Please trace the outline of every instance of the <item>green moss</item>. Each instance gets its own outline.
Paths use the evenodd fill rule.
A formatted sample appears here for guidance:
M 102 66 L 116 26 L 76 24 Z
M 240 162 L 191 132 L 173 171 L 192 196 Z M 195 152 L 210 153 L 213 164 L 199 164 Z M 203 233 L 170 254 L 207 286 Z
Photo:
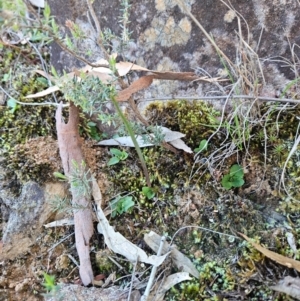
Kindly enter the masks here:
M 116 267 L 109 257 L 112 256 L 111 252 L 108 250 L 101 250 L 97 252 L 96 255 L 95 262 L 96 260 L 96 265 L 100 272 L 101 273 L 109 275 L 114 271 Z
M 236 280 L 229 269 L 221 265 L 214 261 L 208 262 L 202 262 L 198 269 L 200 273 L 199 279 L 194 278 L 193 280 L 186 281 L 172 288 L 166 296 L 165 300 L 179 300 L 177 301 L 186 300 L 218 300 L 219 292 L 223 292 L 230 291 L 234 289 L 236 285 Z
M 186 134 L 185 141 L 192 149 L 196 148 L 201 140 L 206 139 L 215 131 L 219 123 L 217 118 L 220 116 L 220 112 L 216 111 L 213 106 L 202 101 L 194 101 L 190 102 L 186 100 L 178 100 L 174 101 L 170 101 L 165 103 L 157 101 L 149 105 L 145 114 L 150 118 L 150 122 L 164 126 L 176 131 L 179 131 Z
M 53 177 L 52 173 L 53 171 L 49 163 L 39 163 L 34 160 L 27 157 L 26 154 L 26 149 L 23 144 L 19 144 L 14 147 L 8 154 L 7 159 L 6 166 L 8 174 L 13 177 L 15 175 L 19 182 L 24 183 L 30 180 L 40 183 L 44 183 L 48 180 Z
M 42 182 L 45 174 L 44 165 L 38 166 L 31 160 L 27 160 L 21 145 L 25 143 L 28 139 L 42 136 L 53 135 L 55 128 L 55 107 L 45 106 L 35 106 L 17 105 L 15 111 L 10 107 L 7 104 L 0 107 L 0 147 L 2 154 L 7 159 L 2 163 L 8 170 L 10 176 L 16 176 L 21 181 L 32 179 Z M 5 48 L 3 51 L 3 59 L 0 63 L 0 74 L 7 74 L 7 80 L 1 84 L 6 92 L 19 101 L 31 103 L 33 100 L 24 98 L 29 94 L 33 94 L 46 88 L 44 81 L 32 70 L 36 69 L 36 65 L 29 65 L 32 61 L 28 59 L 28 54 L 31 50 L 28 45 L 25 54 L 19 54 L 21 49 L 15 49 Z M 34 102 L 42 102 L 49 101 L 46 97 L 34 99 Z M 14 72 L 11 72 L 11 68 L 14 68 Z
M 147 208 L 151 211 L 145 210 L 140 211 L 134 210 L 132 214 L 134 216 L 140 221 L 148 218 L 152 215 L 154 224 L 158 225 L 162 223 L 161 217 L 160 219 L 157 212 L 153 212 L 153 208 L 159 207 L 162 214 L 169 216 L 173 209 L 175 211 L 173 195 L 176 188 L 176 177 L 180 171 L 183 171 L 183 166 L 178 165 L 178 159 L 176 155 L 166 150 L 159 147 L 155 147 L 151 148 L 145 148 L 142 150 L 150 176 L 153 191 L 155 192 L 155 197 L 149 201 L 141 190 L 146 186 L 146 182 L 134 150 L 127 150 L 130 157 L 116 165 L 107 168 L 107 172 L 109 175 L 109 180 L 113 182 L 114 186 L 114 192 L 118 191 L 123 192 L 128 191 L 132 192 L 135 200 L 138 204 L 138 208 Z

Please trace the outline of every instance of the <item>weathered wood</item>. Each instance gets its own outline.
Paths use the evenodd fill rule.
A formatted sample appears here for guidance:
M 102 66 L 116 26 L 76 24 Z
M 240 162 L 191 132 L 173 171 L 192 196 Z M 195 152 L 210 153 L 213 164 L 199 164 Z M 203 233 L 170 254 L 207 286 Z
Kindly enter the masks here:
M 73 210 L 74 214 L 76 246 L 80 261 L 80 276 L 84 285 L 87 285 L 91 283 L 93 279 L 93 273 L 90 260 L 89 249 L 89 241 L 93 233 L 92 213 L 88 196 L 80 194 L 71 184 L 72 202 Z M 65 174 L 68 177 L 75 172 L 74 161 L 81 168 L 83 168 L 82 163 L 84 160 L 83 154 L 81 149 L 80 140 L 78 129 L 79 115 L 78 108 L 72 103 L 70 103 L 69 114 L 69 119 L 68 123 L 64 123 L 62 116 L 62 104 L 60 104 L 56 112 L 56 124 L 58 140 L 59 150 Z

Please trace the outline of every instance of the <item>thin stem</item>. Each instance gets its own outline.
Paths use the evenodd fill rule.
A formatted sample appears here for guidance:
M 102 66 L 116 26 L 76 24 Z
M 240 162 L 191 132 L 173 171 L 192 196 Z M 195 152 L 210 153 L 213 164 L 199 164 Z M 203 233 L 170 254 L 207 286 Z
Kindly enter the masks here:
M 140 160 L 144 174 L 146 179 L 147 185 L 149 187 L 151 187 L 151 184 L 149 175 L 144 158 L 140 147 L 135 137 L 135 135 L 130 124 L 129 123 L 127 119 L 124 115 L 118 103 L 115 98 L 116 97 L 111 97 L 111 99 L 115 107 L 118 114 L 122 120 L 132 140 Z
M 184 96 L 180 95 L 182 96 L 161 97 L 149 98 L 142 100 L 145 101 L 168 100 L 176 100 L 180 99 L 191 100 L 220 100 L 229 98 L 236 99 L 243 99 L 258 100 L 266 102 L 272 101 L 274 102 L 293 103 L 300 104 L 300 100 L 284 98 L 276 98 L 259 96 L 241 95 L 233 95 L 213 96 L 194 96 L 190 97 L 188 96 Z
M 35 103 L 36 102 L 31 103 L 27 103 L 19 101 L 14 98 L 6 91 L 5 90 L 1 85 L 0 88 L 4 93 L 8 97 L 12 99 L 14 99 L 14 101 L 18 104 L 28 106 L 46 106 L 44 105 L 57 106 L 58 108 L 59 104 L 51 102 Z M 64 105 L 61 106 L 63 107 L 67 107 L 70 105 L 66 104 Z
M 151 272 L 147 286 L 143 295 L 141 299 L 141 301 L 147 301 L 147 300 L 149 296 L 150 292 L 154 279 L 157 270 L 157 266 L 153 266 Z M 157 254 L 158 257 L 161 256 L 162 251 L 163 249 L 164 243 L 166 239 L 165 236 L 162 236 L 160 241 L 160 245 Z

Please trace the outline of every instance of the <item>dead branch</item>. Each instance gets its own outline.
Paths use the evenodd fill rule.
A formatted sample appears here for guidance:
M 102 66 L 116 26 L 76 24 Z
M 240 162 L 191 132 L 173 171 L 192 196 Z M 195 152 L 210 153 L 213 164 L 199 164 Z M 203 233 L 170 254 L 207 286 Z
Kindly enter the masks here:
M 86 195 L 79 194 L 73 185 L 71 185 L 72 201 L 73 210 L 74 214 L 75 232 L 76 246 L 80 261 L 80 276 L 84 285 L 90 284 L 93 280 L 93 273 L 90 260 L 90 256 L 89 241 L 93 233 L 92 213 L 88 196 Z M 69 120 L 67 124 L 62 120 L 62 105 L 61 102 L 56 112 L 56 122 L 59 150 L 65 175 L 69 177 L 75 172 L 74 162 L 83 168 L 82 163 L 84 161 L 83 154 L 81 149 L 80 140 L 78 129 L 79 115 L 78 109 L 71 101 L 69 111 Z

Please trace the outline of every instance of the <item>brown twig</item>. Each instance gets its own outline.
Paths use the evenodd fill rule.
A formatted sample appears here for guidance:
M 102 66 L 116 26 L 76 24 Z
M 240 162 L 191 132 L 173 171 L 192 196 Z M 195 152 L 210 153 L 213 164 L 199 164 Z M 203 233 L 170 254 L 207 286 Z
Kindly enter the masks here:
M 76 246 L 80 261 L 80 268 L 79 270 L 81 279 L 84 285 L 90 284 L 94 279 L 89 253 L 89 241 L 93 233 L 92 213 L 88 196 L 84 195 L 78 193 L 73 185 L 71 185 L 72 201 L 73 211 L 74 215 L 75 233 Z M 61 103 L 56 112 L 56 122 L 59 150 L 64 170 L 66 176 L 69 177 L 76 171 L 75 169 L 74 162 L 83 168 L 82 163 L 84 159 L 80 143 L 80 139 L 78 130 L 79 114 L 78 109 L 71 101 L 69 111 L 69 120 L 66 125 L 62 119 L 62 105 Z

